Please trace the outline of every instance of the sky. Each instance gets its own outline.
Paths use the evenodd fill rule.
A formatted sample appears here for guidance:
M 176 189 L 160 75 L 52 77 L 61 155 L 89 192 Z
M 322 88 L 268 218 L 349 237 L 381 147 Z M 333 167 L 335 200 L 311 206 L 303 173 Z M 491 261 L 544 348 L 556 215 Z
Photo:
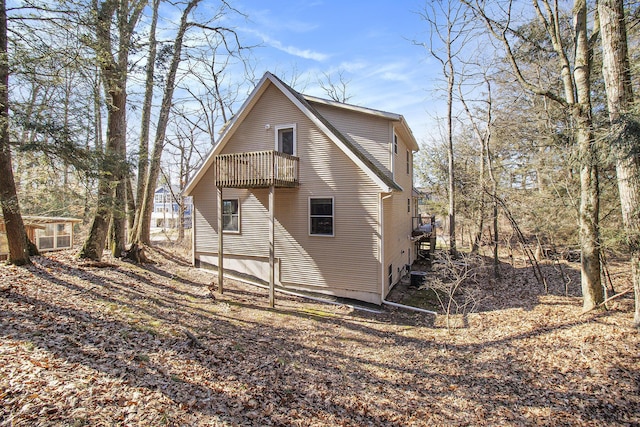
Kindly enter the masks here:
M 246 15 L 246 19 L 238 19 L 235 25 L 245 43 L 261 45 L 252 51 L 258 77 L 266 71 L 270 71 L 303 93 L 327 98 L 317 79 L 327 72 L 337 81 L 340 70 L 348 82 L 347 93 L 349 103 L 404 115 L 419 143 L 428 138 L 429 132 L 433 132 L 433 116 L 441 102 L 433 89 L 438 85 L 439 68 L 424 48 L 416 45 L 413 40 L 426 41 L 428 24 L 418 16 L 426 0 L 287 0 L 233 0 L 232 4 Z

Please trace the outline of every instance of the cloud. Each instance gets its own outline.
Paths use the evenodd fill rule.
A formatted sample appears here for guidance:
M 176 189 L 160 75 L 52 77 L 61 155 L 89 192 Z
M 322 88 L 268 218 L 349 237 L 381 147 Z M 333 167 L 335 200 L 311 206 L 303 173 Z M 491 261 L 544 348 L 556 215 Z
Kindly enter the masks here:
M 316 60 L 314 61 L 322 62 L 329 58 L 329 55 L 307 49 L 300 49 L 296 47 L 292 46 L 283 46 L 280 42 L 276 41 L 267 42 L 277 49 L 285 52 L 292 55 L 306 59 Z
M 262 38 L 265 43 L 274 48 L 284 52 L 291 55 L 302 58 L 322 62 L 328 59 L 330 55 L 308 49 L 301 49 L 297 47 L 289 45 L 285 45 L 281 43 L 281 42 L 261 33 L 257 34 Z

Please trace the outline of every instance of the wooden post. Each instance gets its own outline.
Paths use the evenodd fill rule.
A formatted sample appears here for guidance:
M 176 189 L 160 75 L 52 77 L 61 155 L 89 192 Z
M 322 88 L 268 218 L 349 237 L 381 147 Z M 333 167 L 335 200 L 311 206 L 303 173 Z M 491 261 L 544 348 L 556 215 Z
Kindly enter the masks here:
M 275 190 L 273 182 L 269 190 L 269 210 L 270 214 L 269 225 L 269 241 L 270 245 L 269 254 L 270 271 L 269 280 L 269 305 L 272 309 L 274 306 L 274 292 L 275 270 L 275 261 L 274 222 L 274 206 Z
M 223 196 L 222 187 L 217 187 L 218 204 L 217 202 L 218 228 L 218 289 L 220 294 L 223 294 L 223 278 L 224 274 L 223 259 L 223 217 L 222 219 L 223 211 Z

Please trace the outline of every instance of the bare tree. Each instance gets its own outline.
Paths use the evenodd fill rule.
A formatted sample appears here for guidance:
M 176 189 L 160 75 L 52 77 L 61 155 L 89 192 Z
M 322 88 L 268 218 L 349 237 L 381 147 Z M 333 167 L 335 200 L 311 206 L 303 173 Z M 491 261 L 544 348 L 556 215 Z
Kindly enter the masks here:
M 353 97 L 346 91 L 351 80 L 346 79 L 344 70 L 337 71 L 337 81 L 333 80 L 331 74 L 327 72 L 322 72 L 322 77 L 318 78 L 318 82 L 320 86 L 331 100 L 342 103 L 348 102 Z
M 430 28 L 430 38 L 428 42 L 415 43 L 426 48 L 432 57 L 436 59 L 441 66 L 443 75 L 446 80 L 447 114 L 446 119 L 448 167 L 449 225 L 449 241 L 451 254 L 456 254 L 456 206 L 455 183 L 453 123 L 454 118 L 453 107 L 457 72 L 456 63 L 463 50 L 471 33 L 469 28 L 473 23 L 469 18 L 468 10 L 463 4 L 456 0 L 438 0 L 428 3 L 420 15 L 428 24 Z
M 581 262 L 583 302 L 583 310 L 589 310 L 603 301 L 604 294 L 600 276 L 599 209 L 599 191 L 597 153 L 592 119 L 590 74 L 591 70 L 590 53 L 593 44 L 588 35 L 587 10 L 586 0 L 575 0 L 571 11 L 573 24 L 574 42 L 573 46 L 566 46 L 562 12 L 557 2 L 545 0 L 532 0 L 532 6 L 537 17 L 558 60 L 558 67 L 563 87 L 563 93 L 557 93 L 551 88 L 535 84 L 523 74 L 518 58 L 513 49 L 512 40 L 519 35 L 518 29 L 512 26 L 513 1 L 507 1 L 490 10 L 500 10 L 503 14 L 501 18 L 491 18 L 489 10 L 482 1 L 463 0 L 485 24 L 492 36 L 502 44 L 508 62 L 515 77 L 526 90 L 545 97 L 559 104 L 570 112 L 574 122 L 574 134 L 579 150 L 581 189 L 579 223 L 581 247 Z
M 160 162 L 165 142 L 166 131 L 174 93 L 176 76 L 181 59 L 184 37 L 187 31 L 193 24 L 189 23 L 188 19 L 191 12 L 202 0 L 191 0 L 186 6 L 182 13 L 181 19 L 177 34 L 173 44 L 173 55 L 167 78 L 157 126 L 153 150 L 147 175 L 145 179 L 145 189 L 140 204 L 139 214 L 136 219 L 134 237 L 132 241 L 132 248 L 137 247 L 142 244 L 150 244 L 150 231 L 151 215 L 153 208 L 153 197 L 160 170 Z
M 498 207 L 496 199 L 498 188 L 498 183 L 494 171 L 492 153 L 490 146 L 492 134 L 492 124 L 493 102 L 491 80 L 486 69 L 482 71 L 483 83 L 486 88 L 486 96 L 483 101 L 484 105 L 484 118 L 479 122 L 473 114 L 470 108 L 465 95 L 462 90 L 462 85 L 459 85 L 460 102 L 463 106 L 475 135 L 480 144 L 480 159 L 479 182 L 481 202 L 478 211 L 478 216 L 477 233 L 472 243 L 472 253 L 477 252 L 482 236 L 485 202 L 485 198 L 486 194 L 491 194 L 493 202 L 492 205 L 493 235 L 492 236 L 494 277 L 499 279 L 498 236 L 499 238 L 498 225 Z M 491 183 L 491 188 L 488 188 L 487 177 Z
M 135 227 L 135 218 L 140 216 L 141 204 L 144 197 L 145 184 L 148 171 L 149 159 L 149 138 L 154 84 L 155 65 L 157 54 L 157 46 L 156 31 L 160 2 L 160 0 L 153 0 L 152 7 L 152 18 L 149 33 L 149 47 L 145 75 L 145 91 L 142 109 L 138 155 L 137 180 L 136 194 L 135 201 L 138 205 L 133 207 L 135 208 L 133 222 L 129 231 L 129 240 L 133 240 Z

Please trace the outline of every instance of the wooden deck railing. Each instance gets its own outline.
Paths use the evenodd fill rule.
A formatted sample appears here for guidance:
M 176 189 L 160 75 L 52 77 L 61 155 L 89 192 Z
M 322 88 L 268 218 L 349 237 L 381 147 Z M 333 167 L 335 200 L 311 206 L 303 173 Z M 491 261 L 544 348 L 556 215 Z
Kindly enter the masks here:
M 216 186 L 227 188 L 264 188 L 272 186 L 277 187 L 295 187 L 299 186 L 298 157 L 275 151 L 259 151 L 255 152 L 234 153 L 217 155 L 215 160 L 216 180 Z

